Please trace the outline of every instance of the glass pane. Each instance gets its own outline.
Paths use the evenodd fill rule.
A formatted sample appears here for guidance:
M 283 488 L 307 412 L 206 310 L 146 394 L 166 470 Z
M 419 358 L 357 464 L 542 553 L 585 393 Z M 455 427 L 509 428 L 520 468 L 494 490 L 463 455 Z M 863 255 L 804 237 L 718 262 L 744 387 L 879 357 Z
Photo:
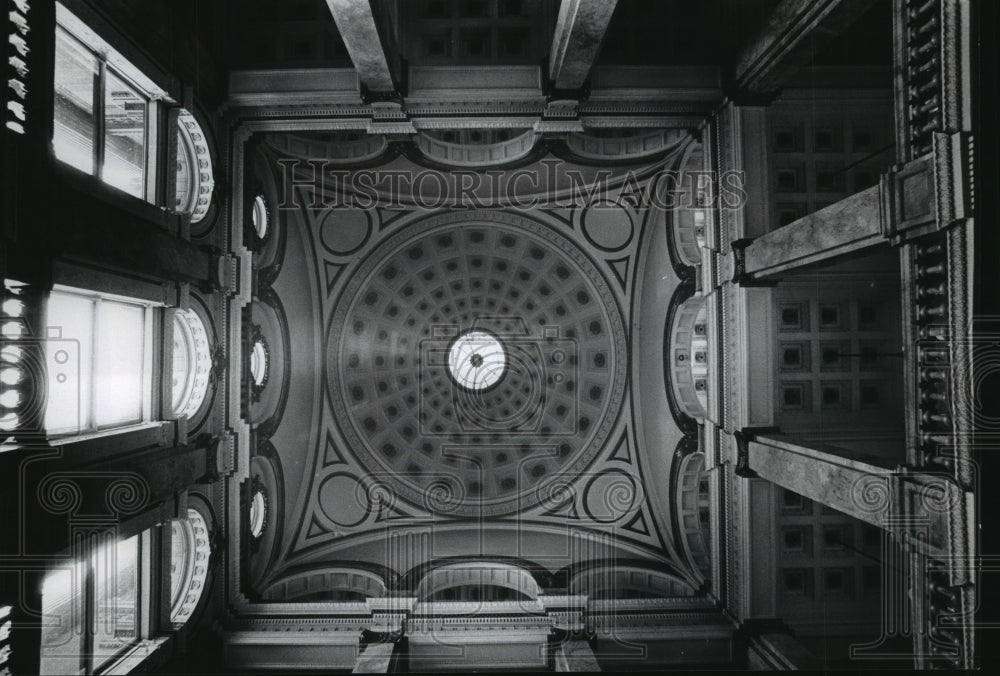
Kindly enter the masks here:
M 95 374 L 95 422 L 98 427 L 141 421 L 143 408 L 143 376 L 145 337 L 145 307 L 110 301 L 103 301 L 98 304 Z
M 192 154 L 183 132 L 178 128 L 176 142 L 177 146 L 176 155 L 177 162 L 176 179 L 176 189 L 175 210 L 184 213 L 189 212 L 192 208 L 192 202 L 194 174 Z
M 180 312 L 174 314 L 173 327 L 173 353 L 172 376 L 172 411 L 176 414 L 180 413 L 190 392 L 190 377 L 193 366 L 194 357 L 191 353 L 193 343 Z
M 90 174 L 94 174 L 94 138 L 95 134 L 94 99 L 95 78 L 98 72 L 98 62 L 95 56 L 63 29 L 57 27 L 54 80 L 54 125 L 53 142 L 55 154 L 58 159 Z
M 139 536 L 135 535 L 125 540 L 102 547 L 94 554 L 94 634 L 93 649 L 95 669 L 107 662 L 138 637 L 139 562 Z
M 81 562 L 71 566 L 54 570 L 45 577 L 42 589 L 42 609 L 44 617 L 41 632 L 39 674 L 65 674 L 79 672 L 83 648 L 85 569 Z
M 176 519 L 171 522 L 171 558 L 170 581 L 171 607 L 176 609 L 183 594 L 186 593 L 189 580 L 188 570 L 191 556 L 189 538 L 190 540 L 190 526 L 180 519 Z
M 48 395 L 45 424 L 46 429 L 50 434 L 77 433 L 88 426 L 92 377 L 91 368 L 93 325 L 93 299 L 79 295 L 53 291 L 48 298 L 46 323 L 49 338 L 45 342 L 46 362 L 48 377 Z
M 126 83 L 110 69 L 107 69 L 105 90 L 105 154 L 103 177 L 105 182 L 140 198 L 144 197 L 145 145 L 147 101 L 138 91 Z

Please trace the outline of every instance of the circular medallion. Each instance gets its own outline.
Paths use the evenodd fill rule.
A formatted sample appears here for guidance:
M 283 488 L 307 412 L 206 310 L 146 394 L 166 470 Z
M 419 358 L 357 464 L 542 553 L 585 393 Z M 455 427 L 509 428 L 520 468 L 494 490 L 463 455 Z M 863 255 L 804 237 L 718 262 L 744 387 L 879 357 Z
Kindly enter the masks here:
M 632 240 L 634 229 L 631 217 L 626 209 L 617 204 L 609 202 L 597 202 L 588 206 L 581 216 L 581 229 L 588 241 L 600 250 L 608 252 L 619 251 L 628 245 Z
M 367 212 L 359 209 L 335 208 L 329 211 L 320 223 L 320 240 L 327 251 L 336 256 L 347 256 L 356 252 L 369 240 L 373 227 L 371 217 Z
M 621 312 L 606 281 L 592 261 L 568 238 L 530 219 L 506 212 L 448 213 L 409 225 L 386 238 L 349 274 L 335 305 L 327 340 L 327 383 L 335 421 L 371 475 L 410 502 L 453 515 L 495 515 L 522 510 L 538 503 L 538 485 L 559 475 L 567 480 L 584 469 L 604 444 L 621 407 L 625 383 L 626 340 Z

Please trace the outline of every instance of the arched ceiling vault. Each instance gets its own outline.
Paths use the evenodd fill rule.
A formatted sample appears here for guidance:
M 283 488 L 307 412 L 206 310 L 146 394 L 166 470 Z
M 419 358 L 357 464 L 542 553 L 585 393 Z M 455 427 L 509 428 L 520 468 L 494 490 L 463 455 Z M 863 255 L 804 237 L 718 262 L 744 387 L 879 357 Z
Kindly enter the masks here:
M 433 195 L 369 193 L 369 203 L 333 199 L 330 185 L 307 185 L 301 159 L 319 149 L 336 165 L 357 157 L 372 166 L 348 171 L 427 171 L 369 138 L 290 135 L 270 138 L 253 166 L 269 175 L 254 180 L 271 204 L 271 234 L 255 245 L 260 265 L 247 321 L 282 347 L 276 380 L 265 385 L 257 401 L 282 400 L 256 433 L 255 452 L 273 449 L 265 463 L 251 468 L 251 479 L 270 486 L 267 519 L 275 521 L 251 552 L 252 583 L 270 600 L 279 600 L 295 570 L 329 571 L 313 580 L 316 594 L 357 594 L 372 587 L 363 575 L 340 591 L 330 591 L 335 571 L 353 566 L 401 575 L 415 567 L 454 557 L 525 557 L 553 573 L 589 561 L 628 560 L 678 571 L 677 583 L 698 589 L 705 577 L 676 541 L 671 465 L 674 447 L 683 434 L 672 414 L 661 363 L 668 298 L 681 282 L 672 272 L 667 214 L 650 196 L 662 190 L 659 177 L 676 166 L 691 143 L 685 133 L 667 130 L 622 138 L 605 135 L 568 137 L 564 145 L 595 158 L 635 146 L 633 162 L 604 170 L 545 155 L 523 167 L 520 185 L 507 171 L 502 195 L 537 198 L 515 209 L 495 203 L 462 210 L 430 203 Z M 447 193 L 461 178 L 451 171 L 436 171 L 432 182 Z

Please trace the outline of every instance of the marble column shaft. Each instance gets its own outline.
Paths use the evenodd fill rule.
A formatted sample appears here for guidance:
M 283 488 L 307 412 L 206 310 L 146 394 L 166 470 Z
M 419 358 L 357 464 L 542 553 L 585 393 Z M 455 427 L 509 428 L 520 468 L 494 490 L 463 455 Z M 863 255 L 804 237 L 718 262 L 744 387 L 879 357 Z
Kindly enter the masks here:
M 550 78 L 557 89 L 568 90 L 578 89 L 583 86 L 593 66 L 616 5 L 618 0 L 562 0 L 560 7 L 552 44 L 549 63 Z
M 745 278 L 754 281 L 764 280 L 803 266 L 819 262 L 868 247 L 885 241 L 879 186 L 874 186 L 759 237 L 745 247 Z

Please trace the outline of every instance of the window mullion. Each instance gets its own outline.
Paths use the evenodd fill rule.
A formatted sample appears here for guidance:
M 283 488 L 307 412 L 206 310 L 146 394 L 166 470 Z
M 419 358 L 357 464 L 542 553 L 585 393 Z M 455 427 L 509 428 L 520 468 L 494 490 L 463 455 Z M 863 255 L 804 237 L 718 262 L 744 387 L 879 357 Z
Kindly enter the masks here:
M 153 389 L 154 361 L 154 311 L 152 307 L 145 305 L 144 312 L 143 358 L 143 370 L 142 391 L 143 395 L 142 422 L 152 420 L 154 416 L 154 407 L 158 398 L 154 396 Z M 162 405 L 156 409 L 162 411 Z M 156 417 L 163 417 L 161 412 Z
M 159 529 L 155 527 L 145 530 L 142 534 L 139 541 L 139 548 L 138 569 L 139 579 L 136 609 L 136 616 L 139 624 L 137 634 L 137 642 L 152 638 L 157 629 L 156 623 L 155 610 L 158 606 L 154 596 L 156 592 L 156 581 L 161 579 L 155 564 L 157 552 L 159 548 L 158 538 L 156 533 Z
M 95 637 L 98 622 L 97 618 L 96 569 L 97 563 L 96 554 L 99 549 L 98 538 L 92 535 L 86 538 L 83 560 L 85 575 L 84 608 L 84 640 L 82 658 L 85 674 L 92 674 L 94 670 L 94 655 Z
M 87 416 L 87 431 L 94 431 L 98 430 L 96 417 L 97 395 L 97 381 L 99 376 L 97 363 L 98 343 L 101 333 L 99 329 L 100 304 L 101 300 L 97 298 L 93 300 L 92 309 L 91 338 L 91 352 L 89 356 L 90 368 L 89 388 L 90 392 Z
M 105 146 L 104 142 L 106 131 L 105 108 L 105 95 L 107 75 L 107 62 L 102 58 L 98 58 L 99 67 L 94 98 L 95 136 L 95 175 L 102 180 L 104 176 Z
M 146 117 L 144 145 L 145 149 L 144 178 L 145 189 L 144 194 L 146 201 L 159 206 L 171 206 L 164 199 L 163 185 L 164 181 L 162 167 L 166 152 L 164 148 L 165 142 L 162 126 L 163 119 L 165 115 L 164 106 L 160 102 L 146 96 Z

